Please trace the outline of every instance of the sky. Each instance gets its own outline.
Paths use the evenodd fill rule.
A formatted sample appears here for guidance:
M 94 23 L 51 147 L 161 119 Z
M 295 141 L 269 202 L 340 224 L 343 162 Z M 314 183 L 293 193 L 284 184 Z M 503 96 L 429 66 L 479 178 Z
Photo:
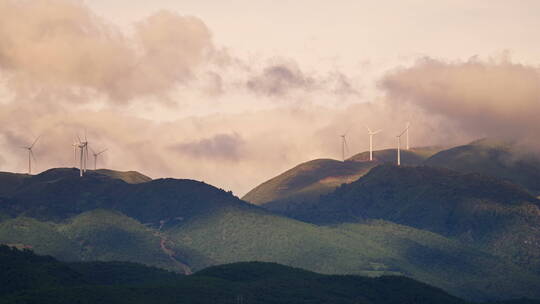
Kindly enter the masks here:
M 72 145 L 76 137 L 86 134 L 93 150 L 109 149 L 99 157 L 98 167 L 139 171 L 154 178 L 170 177 L 202 180 L 241 196 L 258 184 L 302 162 L 317 158 L 341 158 L 340 134 L 347 133 L 349 156 L 367 150 L 368 138 L 365 126 L 384 129 L 375 139 L 376 148 L 395 147 L 395 136 L 411 121 L 411 142 L 413 146 L 462 144 L 477 138 L 498 136 L 518 140 L 537 150 L 534 139 L 540 128 L 536 121 L 540 114 L 540 39 L 540 1 L 428 1 L 414 0 L 392 1 L 286 1 L 130 0 L 0 0 L 0 171 L 27 172 L 27 156 L 22 148 L 41 136 L 35 147 L 35 173 L 52 167 L 75 166 Z

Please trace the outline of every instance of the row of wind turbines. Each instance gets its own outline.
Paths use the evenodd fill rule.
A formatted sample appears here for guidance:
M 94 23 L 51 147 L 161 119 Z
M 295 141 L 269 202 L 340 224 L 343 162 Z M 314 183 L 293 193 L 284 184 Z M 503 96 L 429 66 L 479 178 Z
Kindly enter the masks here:
M 94 151 L 90 146 L 85 131 L 84 141 L 77 135 L 77 141 L 72 144 L 74 155 L 74 161 L 76 162 L 78 155 L 80 175 L 82 177 L 87 170 L 88 154 L 89 156 L 88 149 L 90 149 L 94 158 L 94 170 L 97 169 L 98 156 L 109 150 L 105 149 L 98 152 Z M 409 132 L 410 124 L 408 121 L 405 128 L 401 133 L 396 136 L 397 140 L 397 165 L 401 166 L 401 137 L 406 134 L 406 149 L 409 150 Z M 33 153 L 33 149 L 41 136 L 38 136 L 32 143 L 30 146 L 21 147 L 28 151 L 28 174 L 32 174 L 32 160 L 36 161 L 35 157 Z M 373 137 L 383 131 L 381 129 L 373 131 L 368 127 L 366 126 L 369 137 L 369 160 L 373 162 Z M 339 136 L 342 138 L 342 158 L 345 162 L 345 154 L 348 149 L 346 137 L 347 132 Z
M 409 141 L 409 132 L 410 124 L 408 121 L 405 128 L 401 133 L 396 136 L 397 140 L 397 165 L 400 166 L 401 164 L 401 137 L 406 134 L 406 150 L 410 150 Z M 383 131 L 381 129 L 373 131 L 367 126 L 366 127 L 369 137 L 369 160 L 373 162 L 373 137 Z M 345 161 L 346 156 L 345 154 L 348 149 L 346 138 L 346 133 L 339 136 L 342 138 L 342 145 L 341 143 L 342 151 L 342 160 Z
M 87 170 L 88 156 L 88 148 L 91 151 L 94 158 L 94 170 L 98 169 L 97 168 L 98 156 L 102 154 L 109 149 L 105 149 L 98 152 L 94 151 L 90 146 L 85 131 L 84 142 L 77 134 L 77 141 L 72 144 L 73 149 L 74 153 L 74 161 L 76 166 L 77 158 L 79 154 L 79 163 L 78 165 L 81 178 Z M 33 149 L 36 144 L 41 137 L 42 136 L 37 136 L 30 146 L 26 146 L 21 148 L 28 150 L 28 174 L 32 174 L 32 160 L 36 161 L 33 151 Z

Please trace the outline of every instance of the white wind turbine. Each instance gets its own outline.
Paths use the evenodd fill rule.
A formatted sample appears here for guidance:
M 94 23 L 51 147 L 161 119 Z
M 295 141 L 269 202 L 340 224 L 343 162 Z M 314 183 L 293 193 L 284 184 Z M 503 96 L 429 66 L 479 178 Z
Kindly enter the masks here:
M 77 151 L 79 148 L 79 144 L 76 139 L 72 145 L 73 149 L 74 156 L 73 154 L 74 158 L 73 156 L 74 167 L 75 167 L 79 166 L 77 165 L 78 161 L 77 160 L 78 156 L 77 158 L 78 153 Z
M 33 158 L 35 162 L 35 158 L 32 150 L 35 145 L 39 139 L 40 137 L 39 135 L 30 146 L 26 147 L 21 147 L 24 149 L 28 150 L 28 174 L 31 174 L 31 162 Z
M 107 151 L 109 149 L 105 149 L 101 151 L 96 153 L 92 148 L 90 148 L 92 152 L 94 159 L 94 170 L 96 170 L 97 166 L 97 160 L 99 155 Z
M 401 164 L 400 150 L 401 136 L 408 131 L 409 127 L 409 124 L 407 124 L 406 129 L 402 131 L 399 135 L 395 136 L 397 137 L 397 165 L 400 166 Z
M 410 122 L 407 122 L 406 127 L 406 149 L 408 150 L 410 149 L 409 142 L 409 132 Z
M 77 134 L 78 142 L 77 146 L 80 150 L 80 167 L 79 165 L 80 171 L 81 178 L 86 171 L 86 169 L 88 154 L 88 143 L 86 135 L 86 131 L 85 133 L 85 139 L 83 142 Z
M 368 131 L 370 143 L 370 150 L 369 148 L 370 156 L 370 161 L 374 160 L 373 159 L 373 136 L 381 132 L 382 130 L 383 129 L 376 130 L 378 131 L 373 131 L 368 127 L 366 125 L 366 127 Z
M 347 141 L 346 140 L 346 136 L 347 132 L 339 136 L 342 138 L 342 160 L 345 161 L 345 154 L 348 149 Z

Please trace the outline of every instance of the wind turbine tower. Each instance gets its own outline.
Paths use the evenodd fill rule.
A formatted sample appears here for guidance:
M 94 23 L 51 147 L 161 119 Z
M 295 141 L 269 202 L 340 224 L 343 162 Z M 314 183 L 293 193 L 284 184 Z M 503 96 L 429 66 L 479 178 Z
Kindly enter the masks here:
M 409 124 L 407 124 L 406 129 L 402 131 L 399 135 L 395 136 L 397 137 L 397 165 L 399 166 L 401 165 L 400 148 L 401 140 L 401 136 L 407 132 L 408 132 L 409 126 Z
M 32 150 L 35 145 L 39 139 L 40 137 L 39 135 L 30 146 L 21 148 L 28 150 L 28 173 L 30 176 L 31 172 L 31 168 L 32 160 L 33 158 L 35 162 L 35 158 Z
M 345 161 L 345 154 L 348 149 L 348 147 L 346 139 L 346 133 L 339 136 L 342 138 L 342 160 Z
M 80 167 L 79 165 L 81 178 L 86 171 L 86 169 L 88 154 L 88 143 L 87 138 L 85 133 L 85 141 L 81 141 L 80 137 L 77 136 L 79 142 L 78 142 L 77 146 L 80 150 L 80 155 L 79 153 L 80 159 Z
M 94 170 L 96 170 L 97 166 L 97 160 L 99 155 L 107 151 L 107 149 L 105 149 L 97 153 L 91 148 L 90 148 L 92 152 L 94 159 Z
M 407 122 L 406 127 L 406 149 L 408 150 L 410 149 L 409 142 L 409 132 L 410 122 Z
M 79 143 L 75 141 L 72 145 L 73 149 L 73 153 L 74 153 L 73 157 L 74 167 L 76 167 L 78 166 L 77 162 L 78 164 L 77 155 L 78 155 Z
M 374 160 L 373 159 L 373 136 L 381 132 L 382 131 L 381 129 L 376 131 L 372 131 L 369 127 L 366 126 L 366 127 L 368 131 L 370 143 L 370 150 L 369 148 L 370 156 L 370 161 Z

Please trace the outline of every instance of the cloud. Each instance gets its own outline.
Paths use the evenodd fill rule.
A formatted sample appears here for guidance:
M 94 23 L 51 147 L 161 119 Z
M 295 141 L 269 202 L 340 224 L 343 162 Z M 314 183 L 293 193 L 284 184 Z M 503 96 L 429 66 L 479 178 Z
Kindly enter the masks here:
M 126 35 L 122 31 L 93 14 L 82 2 L 73 0 L 38 0 L 32 1 L 0 0 L 0 72 L 7 80 L 8 87 L 20 98 L 61 99 L 81 101 L 103 96 L 113 102 L 125 102 L 137 97 L 152 96 L 162 96 L 179 84 L 186 82 L 213 51 L 210 31 L 202 21 L 195 17 L 183 16 L 167 11 L 162 11 L 154 14 L 136 24 L 132 35 Z
M 217 160 L 221 160 L 238 161 L 243 155 L 242 149 L 245 143 L 239 134 L 234 133 L 232 134 L 217 134 L 209 138 L 205 138 L 191 142 L 180 143 L 170 147 L 173 150 L 194 158 L 203 158 Z
M 322 76 L 312 75 L 301 70 L 297 64 L 291 60 L 276 59 L 276 61 L 265 66 L 261 71 L 254 73 L 247 78 L 245 85 L 247 90 L 259 95 L 274 97 L 285 97 L 290 94 L 296 92 L 310 93 L 315 92 L 323 92 L 335 95 L 345 96 L 352 95 L 360 95 L 359 91 L 352 83 L 348 76 L 338 71 L 328 73 Z
M 316 84 L 313 78 L 305 75 L 298 67 L 296 64 L 290 62 L 288 63 L 281 63 L 275 64 L 265 67 L 261 73 L 250 78 L 246 83 L 246 87 L 255 93 L 272 96 L 281 96 L 285 95 L 292 90 L 301 90 L 310 91 L 314 89 Z
M 387 93 L 389 100 L 399 107 L 405 102 L 422 108 L 427 114 L 447 118 L 459 124 L 463 130 L 479 136 L 490 136 L 526 140 L 536 137 L 540 129 L 538 122 L 540 115 L 540 71 L 538 67 L 513 63 L 506 57 L 499 59 L 480 60 L 475 58 L 462 62 L 448 62 L 427 58 L 421 60 L 411 67 L 394 70 L 383 78 L 380 84 L 381 88 Z

